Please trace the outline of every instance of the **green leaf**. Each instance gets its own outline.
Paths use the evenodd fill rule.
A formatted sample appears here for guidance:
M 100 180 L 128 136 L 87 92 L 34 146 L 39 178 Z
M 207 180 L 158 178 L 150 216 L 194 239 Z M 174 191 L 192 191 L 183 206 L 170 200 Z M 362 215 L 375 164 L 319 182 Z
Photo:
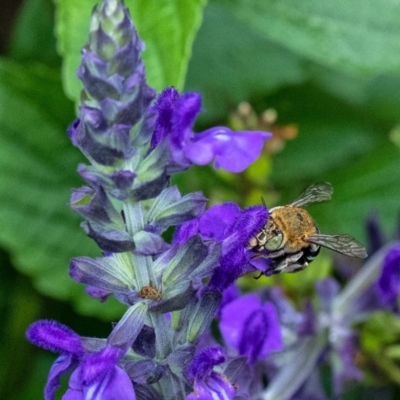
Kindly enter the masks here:
M 69 199 L 71 188 L 81 186 L 81 181 L 76 172 L 77 164 L 84 160 L 79 151 L 72 146 L 65 132 L 67 121 L 71 121 L 73 116 L 73 104 L 63 97 L 61 84 L 58 74 L 43 66 L 36 65 L 33 70 L 5 60 L 0 60 L 0 168 L 2 172 L 0 179 L 0 197 L 2 206 L 0 210 L 0 244 L 11 254 L 13 262 L 20 270 L 33 278 L 35 285 L 41 293 L 61 299 L 73 301 L 80 312 L 93 313 L 106 317 L 115 316 L 118 312 L 114 305 L 104 307 L 84 293 L 84 288 L 71 280 L 68 275 L 69 259 L 74 256 L 99 254 L 94 245 L 85 235 L 79 225 L 81 221 L 67 206 Z
M 51 66 L 59 67 L 61 60 L 56 51 L 56 42 L 54 34 L 54 3 L 50 0 L 25 0 L 18 15 L 16 23 L 10 40 L 9 49 L 9 55 L 15 60 L 21 62 L 39 62 Z
M 295 87 L 290 87 L 267 99 L 267 104 L 277 110 L 279 124 L 294 123 L 298 125 L 298 137 L 286 143 L 285 149 L 274 157 L 272 179 L 277 187 L 292 186 L 293 190 L 289 195 L 294 197 L 285 199 L 291 201 L 308 184 L 320 180 L 325 181 L 327 173 L 347 163 L 351 163 L 356 157 L 360 157 L 374 149 L 385 132 L 368 114 L 341 101 L 323 92 L 312 85 L 303 85 Z
M 249 24 L 242 22 L 223 7 L 217 4 L 209 3 L 205 9 L 204 20 L 194 44 L 192 57 L 189 66 L 186 89 L 199 91 L 203 95 L 205 112 L 202 117 L 208 121 L 218 118 L 226 118 L 228 111 L 234 109 L 239 102 L 248 101 L 255 96 L 259 96 L 276 90 L 284 85 L 300 83 L 306 79 L 301 58 L 275 43 L 259 33 L 252 30 Z
M 146 49 L 143 55 L 149 84 L 159 91 L 172 85 L 182 90 L 185 79 L 187 66 L 191 53 L 191 49 L 194 38 L 202 18 L 202 10 L 207 0 L 126 0 L 125 4 L 129 9 L 140 36 L 145 43 Z M 68 96 L 76 102 L 79 98 L 81 86 L 75 75 L 80 62 L 80 50 L 87 41 L 91 10 L 98 1 L 92 0 L 83 1 L 77 0 L 56 0 L 57 9 L 56 26 L 59 51 L 63 58 L 63 85 Z
M 390 0 L 372 1 L 354 0 L 350 2 L 343 0 L 338 0 L 334 2 L 327 0 L 304 0 L 300 2 L 295 0 L 254 0 L 250 1 L 234 0 L 217 0 L 223 4 L 241 20 L 244 21 L 267 38 L 283 45 L 294 52 L 318 63 L 340 70 L 360 74 L 390 72 L 400 73 L 400 26 L 398 22 L 398 16 L 400 12 L 400 2 Z

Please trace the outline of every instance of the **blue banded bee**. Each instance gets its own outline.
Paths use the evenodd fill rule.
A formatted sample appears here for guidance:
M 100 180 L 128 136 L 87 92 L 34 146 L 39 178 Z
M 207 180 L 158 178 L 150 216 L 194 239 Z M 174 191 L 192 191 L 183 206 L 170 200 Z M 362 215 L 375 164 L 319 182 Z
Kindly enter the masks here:
M 333 235 L 321 234 L 310 214 L 301 207 L 311 203 L 330 200 L 333 190 L 330 183 L 316 183 L 307 188 L 295 201 L 288 205 L 272 208 L 268 219 L 261 231 L 249 240 L 247 248 L 253 251 L 262 253 L 255 255 L 254 258 L 264 258 L 271 259 L 270 266 L 274 274 L 285 272 L 297 272 L 306 268 L 315 258 L 319 253 L 321 246 L 351 257 L 366 258 L 367 254 L 365 248 L 349 235 Z

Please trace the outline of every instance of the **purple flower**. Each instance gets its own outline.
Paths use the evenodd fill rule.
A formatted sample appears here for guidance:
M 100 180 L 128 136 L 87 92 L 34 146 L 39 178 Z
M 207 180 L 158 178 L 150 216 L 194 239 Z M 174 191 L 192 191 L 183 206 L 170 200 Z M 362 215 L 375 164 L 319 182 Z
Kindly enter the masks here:
M 221 311 L 220 329 L 223 337 L 227 345 L 241 355 L 247 356 L 250 363 L 254 363 L 257 359 L 266 357 L 272 352 L 279 351 L 283 349 L 282 335 L 277 312 L 274 305 L 269 302 L 262 304 L 260 298 L 254 294 L 242 296 L 232 301 L 224 306 Z
M 333 350 L 330 355 L 330 361 L 334 372 L 333 377 L 333 387 L 336 394 L 342 393 L 345 386 L 345 383 L 353 380 L 358 381 L 362 380 L 363 374 L 360 368 L 356 364 L 356 357 L 359 350 L 359 334 L 350 329 L 342 329 L 341 332 L 336 332 L 336 338 L 332 344 Z
M 54 321 L 42 320 L 31 325 L 27 331 L 27 338 L 34 344 L 48 350 L 61 353 L 60 357 L 56 360 L 50 372 L 45 389 L 45 400 L 53 400 L 56 392 L 60 385 L 60 377 L 75 370 L 70 379 L 70 388 L 66 395 L 68 399 L 80 400 L 103 399 L 116 399 L 135 400 L 135 395 L 132 384 L 126 372 L 124 372 L 118 364 L 122 358 L 134 342 L 142 328 L 145 308 L 144 304 L 138 303 L 128 309 L 124 316 L 114 328 L 107 341 L 102 339 L 80 337 L 68 327 Z
M 69 384 L 69 388 L 63 397 L 64 400 L 135 400 L 136 398 L 132 383 L 129 377 L 125 371 L 116 365 L 123 354 L 121 350 L 115 347 L 107 346 L 100 352 L 93 354 L 86 358 L 83 362 L 73 373 L 70 378 Z
M 387 253 L 384 259 L 382 269 L 381 275 L 378 280 L 375 287 L 379 300 L 382 305 L 391 307 L 398 310 L 398 304 L 397 300 L 400 293 L 400 245 L 394 245 Z
M 79 336 L 69 328 L 55 321 L 42 320 L 31 325 L 28 329 L 26 334 L 29 341 L 38 346 L 54 352 L 60 352 L 61 356 L 54 363 L 50 371 L 44 392 L 45 400 L 53 400 L 55 397 L 55 392 L 60 386 L 60 380 L 61 376 L 70 372 L 76 368 L 79 362 L 83 357 L 85 353 L 85 349 Z
M 368 242 L 368 254 L 371 255 L 377 251 L 382 248 L 385 243 L 385 238 L 383 233 L 382 228 L 379 222 L 378 215 L 375 213 L 368 216 L 366 223 L 366 230 Z
M 245 209 L 234 219 L 232 223 L 228 225 L 224 232 L 224 238 L 222 241 L 222 256 L 219 267 L 215 269 L 214 273 L 210 281 L 210 286 L 222 291 L 231 285 L 238 278 L 245 273 L 256 270 L 251 261 L 252 253 L 245 249 L 250 238 L 261 229 L 268 217 L 268 210 L 263 206 L 253 206 Z M 214 225 L 218 225 L 218 220 L 215 220 Z
M 167 88 L 158 98 L 153 110 L 157 115 L 156 125 L 152 139 L 152 148 L 157 145 L 163 140 L 167 138 L 173 162 L 170 166 L 170 171 L 176 171 L 188 168 L 191 164 L 204 165 L 214 160 L 216 169 L 220 167 L 231 172 L 241 172 L 259 157 L 265 140 L 271 137 L 271 133 L 253 131 L 239 132 L 234 132 L 225 127 L 215 127 L 195 135 L 192 129 L 195 119 L 201 108 L 201 97 L 196 93 L 188 93 L 181 95 L 173 88 Z
M 261 229 L 268 217 L 268 210 L 263 206 L 253 206 L 241 211 L 237 204 L 229 202 L 222 204 L 213 206 L 206 211 L 203 215 L 180 226 L 175 235 L 174 240 L 175 243 L 183 243 L 192 236 L 199 233 L 202 238 L 207 241 L 211 240 L 222 244 L 222 256 L 219 267 L 215 269 L 210 282 L 210 287 L 218 290 L 223 291 L 232 284 L 238 278 L 245 273 L 256 270 L 252 259 L 253 253 L 245 249 L 249 239 Z M 267 264 L 264 262 L 260 268 L 264 271 Z
M 190 381 L 193 382 L 193 392 L 186 397 L 186 400 L 208 400 L 213 399 L 228 400 L 233 399 L 236 391 L 235 387 L 230 382 L 225 375 L 218 373 L 213 370 L 214 366 L 222 364 L 225 360 L 224 353 L 220 347 L 212 347 L 204 350 L 197 354 L 192 361 L 187 371 L 187 376 Z

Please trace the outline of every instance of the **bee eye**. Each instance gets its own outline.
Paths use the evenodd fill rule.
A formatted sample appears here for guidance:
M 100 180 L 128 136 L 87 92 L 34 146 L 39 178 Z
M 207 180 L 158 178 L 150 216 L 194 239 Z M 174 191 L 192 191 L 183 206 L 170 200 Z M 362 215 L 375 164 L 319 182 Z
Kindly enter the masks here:
M 265 243 L 265 249 L 270 250 L 276 250 L 280 247 L 282 243 L 283 237 L 282 233 L 278 233 L 278 234 L 274 236 L 269 240 Z

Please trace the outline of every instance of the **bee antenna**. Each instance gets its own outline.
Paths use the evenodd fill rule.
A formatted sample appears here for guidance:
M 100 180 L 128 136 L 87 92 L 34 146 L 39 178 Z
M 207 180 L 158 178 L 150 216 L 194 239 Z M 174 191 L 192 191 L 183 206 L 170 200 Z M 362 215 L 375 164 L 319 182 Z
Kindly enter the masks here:
M 267 208 L 265 200 L 262 196 L 261 199 L 261 200 L 264 207 Z

